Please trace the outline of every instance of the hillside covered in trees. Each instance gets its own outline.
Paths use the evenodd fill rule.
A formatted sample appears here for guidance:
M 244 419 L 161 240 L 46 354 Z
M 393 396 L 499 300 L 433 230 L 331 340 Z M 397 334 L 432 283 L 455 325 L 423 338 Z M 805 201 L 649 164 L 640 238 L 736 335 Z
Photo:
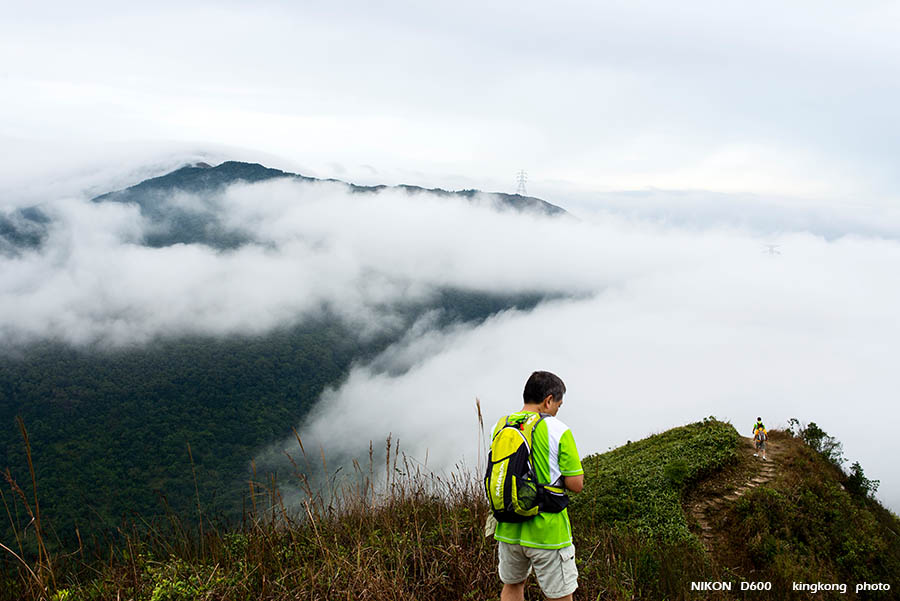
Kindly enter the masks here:
M 353 364 L 373 357 L 403 334 L 404 328 L 361 342 L 338 318 L 323 319 L 258 336 L 201 337 L 161 340 L 150 345 L 121 350 L 75 349 L 60 343 L 41 343 L 4 357 L 0 364 L 0 456 L 14 479 L 23 486 L 29 481 L 26 448 L 16 419 L 20 417 L 27 430 L 44 510 L 53 517 L 54 532 L 65 548 L 77 544 L 75 529 L 79 528 L 82 536 L 108 531 L 136 514 L 148 519 L 165 514 L 167 506 L 181 513 L 196 504 L 196 489 L 211 513 L 239 520 L 253 454 L 264 445 L 290 436 L 327 386 L 338 386 Z M 534 307 L 540 296 L 503 297 L 447 290 L 428 304 L 404 308 L 405 323 L 411 324 L 426 311 L 440 310 L 445 324 L 482 320 L 501 310 Z M 17 527 L 24 527 L 28 516 L 18 515 Z M 6 522 L 0 530 L 10 536 L 10 525 Z
M 25 488 L 30 479 L 24 426 L 45 513 L 52 515 L 53 543 L 66 550 L 78 545 L 79 537 L 106 536 L 135 515 L 150 521 L 170 511 L 183 512 L 199 503 L 224 520 L 239 520 L 246 498 L 252 458 L 262 447 L 290 436 L 327 387 L 338 388 L 354 364 L 365 363 L 402 338 L 413 324 L 425 317 L 438 329 L 464 323 L 475 324 L 504 310 L 532 308 L 548 296 L 543 293 L 500 293 L 448 286 L 435 286 L 426 293 L 373 301 L 387 325 L 365 334 L 342 313 L 341 298 L 322 301 L 302 315 L 288 315 L 278 324 L 249 333 L 240 331 L 212 332 L 175 329 L 137 340 L 68 340 L 72 327 L 59 326 L 58 331 L 17 338 L 11 328 L 0 330 L 4 343 L 0 356 L 0 469 L 8 469 L 8 479 Z M 208 257 L 228 261 L 242 245 L 271 251 L 272 241 L 258 238 L 230 217 L 224 203 L 231 187 L 276 181 L 326 185 L 331 192 L 369 198 L 391 187 L 365 187 L 334 181 L 325 182 L 252 163 L 226 162 L 216 166 L 194 164 L 87 201 L 88 208 L 136 208 L 141 235 L 126 234 L 115 252 L 163 253 L 165 248 L 194 249 Z M 22 271 L 33 256 L 55 265 L 84 250 L 72 238 L 119 235 L 87 220 L 62 231 L 60 210 L 37 206 L 0 214 L 0 252 Z M 150 298 L 135 302 L 134 296 L 112 309 L 103 309 L 92 295 L 105 293 L 86 289 L 85 314 L 101 329 L 121 323 L 127 329 L 151 313 L 163 314 L 171 309 L 149 289 Z M 500 194 L 489 197 L 506 209 L 546 215 L 564 215 L 562 209 L 534 198 Z M 404 186 L 392 189 L 402 195 L 426 195 L 464 204 L 475 201 L 477 190 L 451 192 Z M 15 513 L 0 526 L 5 541 L 28 523 L 29 516 Z M 63 266 L 62 280 L 84 278 L 81 266 Z M 143 254 L 123 266 L 141 277 Z M 214 292 L 199 289 L 199 293 L 212 295 L 212 306 L 220 308 Z M 265 296 L 266 290 L 246 290 L 245 294 Z M 188 303 L 190 299 L 170 298 L 168 304 Z M 103 250 L 88 269 L 104 262 Z M 304 240 L 313 249 L 324 242 Z

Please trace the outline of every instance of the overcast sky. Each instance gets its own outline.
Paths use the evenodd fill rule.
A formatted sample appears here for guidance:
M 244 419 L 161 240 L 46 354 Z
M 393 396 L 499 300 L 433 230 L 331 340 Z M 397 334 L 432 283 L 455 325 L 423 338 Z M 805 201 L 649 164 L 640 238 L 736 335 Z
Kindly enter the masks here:
M 898 346 L 900 202 L 900 3 L 763 2 L 427 3 L 159 3 L 129 6 L 113 2 L 4 4 L 0 35 L 0 211 L 39 202 L 57 223 L 45 251 L 0 261 L 0 332 L 7 340 L 59 335 L 75 343 L 139 341 L 172 331 L 259 331 L 304 316 L 321 298 L 340 299 L 348 318 L 378 328 L 384 318 L 371 308 L 448 283 L 488 290 L 578 291 L 584 297 L 501 317 L 479 328 L 442 332 L 424 325 L 380 363 L 409 362 L 403 375 L 391 376 L 372 366 L 358 366 L 345 386 L 328 394 L 329 406 L 358 415 L 374 388 L 397 403 L 387 422 L 364 418 L 374 440 L 394 430 L 419 454 L 428 416 L 439 414 L 469 431 L 472 397 L 480 395 L 490 416 L 508 409 L 531 369 L 555 369 L 571 385 L 566 410 L 587 453 L 712 414 L 733 420 L 743 433 L 758 413 L 777 426 L 793 416 L 816 421 L 845 442 L 848 456 L 863 463 L 895 511 L 900 505 L 900 474 L 889 459 L 900 455 L 894 424 Z M 195 245 L 151 250 L 133 244 L 146 226 L 134 207 L 97 207 L 84 199 L 192 161 L 232 159 L 361 183 L 400 183 L 513 192 L 518 169 L 529 171 L 528 192 L 570 209 L 583 220 L 547 222 L 431 200 L 412 203 L 393 193 L 353 201 L 334 186 L 295 186 L 279 182 L 231 189 L 222 208 L 235 222 L 254 227 L 272 246 L 222 254 Z M 431 437 L 433 455 L 450 464 L 457 441 Z M 536 330 L 560 341 L 549 348 L 525 344 Z M 327 433 L 334 416 L 325 412 L 311 428 Z M 781 256 L 761 254 L 767 243 L 781 244 Z
M 300 168 L 312 174 L 381 183 L 406 183 L 512 190 L 517 169 L 530 172 L 530 192 L 546 197 L 564 191 L 581 203 L 602 191 L 654 188 L 761 194 L 872 205 L 895 202 L 900 194 L 900 176 L 896 166 L 900 136 L 900 6 L 895 2 L 608 2 L 465 2 L 340 2 L 180 3 L 165 1 L 127 6 L 112 2 L 15 4 L 0 23 L 0 143 L 15 156 L 18 144 L 36 140 L 50 143 L 34 151 L 51 160 L 53 147 L 105 146 L 112 142 L 161 141 L 203 146 L 218 144 L 279 156 L 279 167 Z

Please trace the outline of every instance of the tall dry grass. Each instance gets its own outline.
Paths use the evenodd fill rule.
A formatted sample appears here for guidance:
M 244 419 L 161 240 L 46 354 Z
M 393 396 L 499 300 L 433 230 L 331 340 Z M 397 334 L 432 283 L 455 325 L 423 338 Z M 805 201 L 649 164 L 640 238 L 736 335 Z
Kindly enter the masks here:
M 435 474 L 405 455 L 391 436 L 385 441 L 383 473 L 371 442 L 367 461 L 354 460 L 348 470 L 330 468 L 323 448 L 309 453 L 297 434 L 298 455 L 289 457 L 293 468 L 293 487 L 282 486 L 273 475 L 252 473 L 242 523 L 232 525 L 208 516 L 198 498 L 196 516 L 180 516 L 167 509 L 164 520 L 132 519 L 105 537 L 96 538 L 69 554 L 48 552 L 38 528 L 18 529 L 19 551 L 9 549 L 0 568 L 0 600 L 53 601 L 124 599 L 148 601 L 225 600 L 350 600 L 497 599 L 502 586 L 496 572 L 496 543 L 482 533 L 488 510 L 481 483 L 481 465 L 473 472 L 462 467 L 447 475 Z M 581 576 L 577 599 L 689 599 L 690 580 L 720 579 L 723 575 L 698 545 L 680 544 L 672 546 L 615 531 L 607 524 L 588 523 L 571 514 Z M 36 481 L 30 497 L 9 477 L 16 503 L 25 504 L 38 522 Z M 544 599 L 532 577 L 526 588 L 526 600 Z M 286 501 L 288 487 L 299 492 Z M 10 517 L 15 512 L 3 497 Z M 313 473 L 327 475 L 312 482 Z
M 2 497 L 17 540 L 17 550 L 3 545 L 4 559 L 0 560 L 0 599 L 218 599 L 407 599 L 444 598 L 450 590 L 464 595 L 496 587 L 493 544 L 481 532 L 487 513 L 478 476 L 459 470 L 444 476 L 429 472 L 402 452 L 398 441 L 386 438 L 383 477 L 375 467 L 375 453 L 371 442 L 367 466 L 354 459 L 349 476 L 337 477 L 343 468 L 330 471 L 324 449 L 318 449 L 320 465 L 315 465 L 297 434 L 299 457 L 290 457 L 294 470 L 293 490 L 301 493 L 286 503 L 284 488 L 272 474 L 254 474 L 248 482 L 248 502 L 240 525 L 211 520 L 203 511 L 199 490 L 195 517 L 178 516 L 166 506 L 165 519 L 150 521 L 139 516 L 72 554 L 52 553 L 45 546 L 35 479 L 28 495 L 6 471 L 6 481 L 15 498 Z M 13 515 L 23 509 L 30 519 L 24 528 Z M 312 473 L 329 474 L 313 484 Z M 30 449 L 23 424 L 24 443 Z

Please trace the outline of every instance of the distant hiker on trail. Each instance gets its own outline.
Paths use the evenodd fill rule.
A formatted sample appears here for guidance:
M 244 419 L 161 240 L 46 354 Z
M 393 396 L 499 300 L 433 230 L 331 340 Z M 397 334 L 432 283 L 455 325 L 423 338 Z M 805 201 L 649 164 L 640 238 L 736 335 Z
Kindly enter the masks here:
M 762 422 L 761 417 L 757 417 L 757 421 L 754 425 L 753 429 L 753 433 L 755 446 L 758 452 L 753 454 L 756 458 L 761 452 L 763 460 L 767 460 L 766 455 L 766 447 L 767 433 L 765 427 Z
M 758 429 L 765 429 L 765 427 L 761 419 L 761 417 L 757 417 L 757 420 L 753 427 L 753 434 L 755 435 Z
M 504 585 L 500 601 L 523 601 L 525 582 L 532 569 L 545 596 L 552 600 L 570 600 L 577 587 L 578 572 L 575 563 L 575 550 L 566 506 L 568 502 L 566 491 L 577 493 L 583 489 L 583 470 L 572 433 L 564 423 L 555 417 L 561 406 L 566 389 L 562 380 L 551 372 L 535 371 L 527 381 L 523 392 L 524 406 L 520 411 L 500 419 L 493 431 L 485 485 L 492 511 L 489 521 L 496 519 L 495 539 L 499 542 L 499 576 Z

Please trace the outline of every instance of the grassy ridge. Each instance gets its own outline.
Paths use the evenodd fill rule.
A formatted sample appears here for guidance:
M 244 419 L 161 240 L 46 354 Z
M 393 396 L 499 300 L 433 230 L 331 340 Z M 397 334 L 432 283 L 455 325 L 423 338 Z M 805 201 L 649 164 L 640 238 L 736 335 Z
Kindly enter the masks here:
M 488 512 L 477 473 L 444 478 L 420 473 L 395 453 L 385 465 L 390 476 L 375 486 L 374 471 L 357 468 L 358 481 L 342 491 L 340 509 L 308 490 L 308 498 L 295 512 L 284 506 L 277 490 L 260 488 L 241 528 L 223 528 L 207 521 L 202 530 L 171 515 L 168 525 L 150 529 L 135 527 L 122 533 L 120 546 L 83 550 L 73 558 L 57 556 L 44 564 L 33 563 L 34 577 L 8 562 L 0 571 L 0 600 L 39 598 L 41 585 L 46 587 L 48 599 L 89 601 L 120 598 L 141 601 L 184 601 L 196 599 L 363 599 L 380 600 L 457 599 L 497 599 L 501 586 L 496 573 L 496 543 L 481 532 Z M 691 581 L 772 580 L 779 587 L 765 598 L 793 599 L 788 578 L 829 581 L 862 577 L 889 582 L 896 575 L 900 546 L 889 530 L 898 529 L 898 519 L 867 497 L 841 488 L 847 476 L 797 438 L 786 436 L 778 479 L 745 495 L 728 510 L 722 538 L 729 553 L 711 555 L 688 531 L 681 503 L 702 482 L 707 483 L 742 463 L 741 440 L 732 426 L 709 418 L 585 459 L 586 492 L 574 497 L 570 508 L 580 573 L 578 599 L 679 601 L 700 598 L 690 591 Z M 740 592 L 703 592 L 704 600 L 745 599 Z M 525 588 L 528 601 L 543 598 L 533 578 Z M 848 593 L 847 599 L 867 599 Z
M 387 494 L 376 494 L 371 474 L 361 474 L 356 487 L 344 490 L 339 511 L 310 492 L 300 510 L 284 508 L 276 490 L 258 501 L 241 528 L 223 528 L 207 523 L 203 532 L 173 515 L 165 527 L 137 528 L 122 533 L 120 545 L 85 551 L 80 560 L 59 560 L 52 573 L 46 569 L 37 573 L 59 599 L 96 600 L 121 597 L 147 601 L 250 598 L 259 599 L 495 599 L 501 587 L 496 572 L 496 543 L 481 533 L 487 512 L 478 474 L 458 475 L 448 480 L 420 473 L 398 461 L 395 453 Z M 586 490 L 571 506 L 582 581 L 580 595 L 617 599 L 679 597 L 687 578 L 701 574 L 716 575 L 699 545 L 683 545 L 686 531 L 679 507 L 680 491 L 691 479 L 730 459 L 737 435 L 729 425 L 709 420 L 671 431 L 609 453 L 586 458 Z M 20 573 L 14 590 L 37 594 L 37 582 Z M 527 590 L 527 599 L 542 598 L 533 580 Z M 625 507 L 614 520 L 608 519 L 615 507 Z
M 573 513 L 586 522 L 607 524 L 621 531 L 672 542 L 692 539 L 682 508 L 682 495 L 687 486 L 700 478 L 736 461 L 740 437 L 731 425 L 709 418 L 704 421 L 673 429 L 624 446 L 609 452 L 588 457 L 583 462 L 588 486 L 583 494 L 572 498 Z

